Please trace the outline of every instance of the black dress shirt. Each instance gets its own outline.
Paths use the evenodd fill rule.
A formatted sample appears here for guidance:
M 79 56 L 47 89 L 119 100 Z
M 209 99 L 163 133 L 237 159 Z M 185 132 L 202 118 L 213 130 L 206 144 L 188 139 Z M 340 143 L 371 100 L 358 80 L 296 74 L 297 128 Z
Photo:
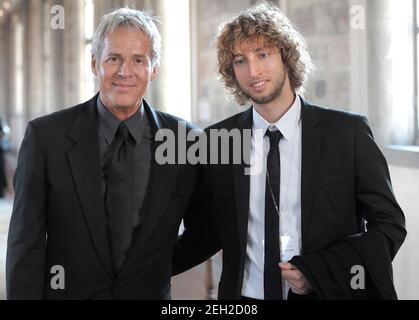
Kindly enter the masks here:
M 133 174 L 134 176 L 134 194 L 132 195 L 134 199 L 133 214 L 133 228 L 142 224 L 145 214 L 147 206 L 147 202 L 149 191 L 149 184 L 151 168 L 152 152 L 152 139 L 151 130 L 149 124 L 149 120 L 142 105 L 138 111 L 128 119 L 124 121 L 135 141 L 134 153 L 135 165 Z M 103 177 L 103 168 L 104 156 L 113 141 L 115 134 L 121 121 L 105 107 L 99 97 L 97 101 L 98 118 L 99 142 L 102 173 L 103 193 L 105 190 L 105 181 Z

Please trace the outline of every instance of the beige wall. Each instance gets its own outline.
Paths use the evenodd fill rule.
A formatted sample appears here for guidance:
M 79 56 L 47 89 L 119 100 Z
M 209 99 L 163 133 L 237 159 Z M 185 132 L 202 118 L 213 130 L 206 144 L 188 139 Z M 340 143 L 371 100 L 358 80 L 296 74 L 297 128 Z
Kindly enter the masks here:
M 390 166 L 391 175 L 395 194 L 406 216 L 406 224 L 408 233 L 407 237 L 394 262 L 394 277 L 396 288 L 400 299 L 419 299 L 419 277 L 417 273 L 419 264 L 419 216 L 418 212 L 419 194 L 419 169 L 413 169 L 404 167 Z

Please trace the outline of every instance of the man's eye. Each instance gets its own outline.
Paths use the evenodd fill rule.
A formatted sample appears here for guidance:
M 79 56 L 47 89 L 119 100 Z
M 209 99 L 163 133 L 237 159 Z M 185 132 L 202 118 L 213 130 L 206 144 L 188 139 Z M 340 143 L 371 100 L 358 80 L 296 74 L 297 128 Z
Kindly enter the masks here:
M 268 57 L 268 54 L 266 53 L 260 53 L 259 56 L 261 59 L 264 59 Z
M 244 60 L 242 59 L 237 59 L 233 61 L 234 65 L 240 65 L 244 63 Z
M 108 60 L 108 62 L 114 63 L 118 61 L 118 58 L 116 57 L 109 57 Z
M 134 61 L 138 64 L 140 64 L 144 63 L 144 60 L 139 58 Z

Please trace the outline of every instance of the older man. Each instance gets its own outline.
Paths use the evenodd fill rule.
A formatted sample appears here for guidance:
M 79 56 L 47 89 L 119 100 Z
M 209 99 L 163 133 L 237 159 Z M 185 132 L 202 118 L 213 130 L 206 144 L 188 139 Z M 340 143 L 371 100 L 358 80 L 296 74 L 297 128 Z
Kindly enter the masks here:
M 180 120 L 170 115 L 156 111 L 147 104 L 143 97 L 151 81 L 156 78 L 159 63 L 161 38 L 152 17 L 144 12 L 123 8 L 104 15 L 94 37 L 92 55 L 92 69 L 98 80 L 100 92 L 88 102 L 29 122 L 20 153 L 15 180 L 16 194 L 9 234 L 7 256 L 7 294 L 9 299 L 170 299 L 171 257 L 180 222 L 188 204 L 195 182 L 195 169 L 190 165 L 158 165 L 153 153 L 158 146 L 155 137 L 158 129 L 170 129 L 176 133 Z

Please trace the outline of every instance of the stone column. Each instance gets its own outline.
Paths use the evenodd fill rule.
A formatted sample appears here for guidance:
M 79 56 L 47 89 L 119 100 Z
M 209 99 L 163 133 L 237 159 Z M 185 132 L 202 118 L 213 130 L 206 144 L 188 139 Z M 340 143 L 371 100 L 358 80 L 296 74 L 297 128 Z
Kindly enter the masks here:
M 26 65 L 25 69 L 27 86 L 26 93 L 28 103 L 26 104 L 27 116 L 26 114 L 27 120 L 32 119 L 43 114 L 45 97 L 44 99 L 44 89 L 43 60 L 43 36 L 42 13 L 42 4 L 37 0 L 30 0 L 25 3 L 26 18 L 25 27 L 25 52 L 25 61 Z
M 158 71 L 158 78 L 152 85 L 153 101 L 156 107 L 162 110 L 176 115 L 187 120 L 191 119 L 191 74 L 190 29 L 189 25 L 190 13 L 189 4 L 188 0 L 177 1 L 176 6 L 177 10 L 173 10 L 173 2 L 169 0 L 160 0 L 155 2 L 154 11 L 161 17 L 162 23 L 158 27 L 162 36 L 162 45 L 161 64 Z
M 84 20 L 83 11 L 84 1 L 64 0 L 65 14 L 65 28 L 64 32 L 63 59 L 62 61 L 63 65 L 64 91 L 64 105 L 67 107 L 80 103 L 81 95 L 81 87 L 83 84 L 83 77 L 81 73 L 83 69 L 84 53 Z
M 8 122 L 11 114 L 10 87 L 9 75 L 10 73 L 11 58 L 8 53 L 10 46 L 10 19 L 4 19 L 0 25 L 0 52 L 4 53 L 4 58 L 0 60 L 0 116 Z
M 44 23 L 48 24 L 44 26 L 46 35 L 45 44 L 45 75 L 46 79 L 45 94 L 47 103 L 45 112 L 49 113 L 61 109 L 65 106 L 64 95 L 64 59 L 63 61 L 64 53 L 64 36 L 65 30 L 58 28 L 52 28 L 50 24 L 52 16 L 51 10 L 54 5 L 64 6 L 63 0 L 46 0 L 44 7 L 44 15 L 48 17 Z M 67 11 L 66 11 L 64 25 L 65 28 L 68 26 L 66 21 Z
M 11 143 L 13 150 L 17 151 L 22 140 L 27 120 L 25 106 L 27 101 L 26 97 L 25 80 L 25 76 L 24 72 L 25 68 L 24 59 L 25 45 L 24 26 L 25 16 L 22 9 L 14 12 L 10 18 L 10 36 L 8 46 L 7 55 L 10 59 L 10 64 L 9 71 L 7 76 L 9 93 L 10 122 L 9 123 L 11 130 Z

